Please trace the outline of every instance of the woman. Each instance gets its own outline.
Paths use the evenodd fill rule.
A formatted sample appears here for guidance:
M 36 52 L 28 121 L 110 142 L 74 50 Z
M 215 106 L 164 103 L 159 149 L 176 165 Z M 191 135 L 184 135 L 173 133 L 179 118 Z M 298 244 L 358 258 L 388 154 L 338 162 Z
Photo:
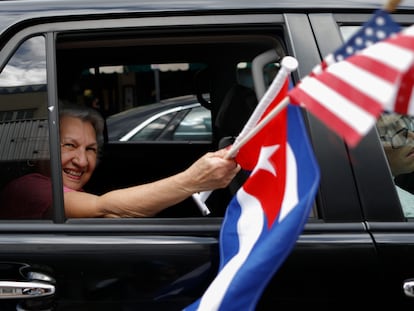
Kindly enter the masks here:
M 164 209 L 180 202 L 189 197 L 194 193 L 226 187 L 241 168 L 234 160 L 225 158 L 226 149 L 207 153 L 185 170 L 175 175 L 150 183 L 111 191 L 99 196 L 83 191 L 83 187 L 90 179 L 96 167 L 103 140 L 103 132 L 104 122 L 99 113 L 91 108 L 75 106 L 62 107 L 60 114 L 60 130 L 62 173 L 64 192 L 65 213 L 67 218 L 78 217 L 144 217 L 153 216 Z M 52 202 L 50 177 L 44 174 L 32 173 L 12 181 L 3 191 L 2 200 L 5 204 L 0 212 L 0 218 L 50 218 Z

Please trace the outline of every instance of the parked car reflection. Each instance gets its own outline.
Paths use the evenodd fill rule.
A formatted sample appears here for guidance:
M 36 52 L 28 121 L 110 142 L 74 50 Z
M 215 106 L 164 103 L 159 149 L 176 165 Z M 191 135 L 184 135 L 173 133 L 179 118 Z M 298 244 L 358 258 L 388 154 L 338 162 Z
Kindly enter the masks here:
M 195 96 L 189 95 L 168 99 L 161 102 L 134 108 L 125 111 L 111 116 L 107 119 L 108 137 L 108 141 L 200 141 L 211 142 L 212 137 L 211 114 L 209 110 L 201 105 L 197 100 Z

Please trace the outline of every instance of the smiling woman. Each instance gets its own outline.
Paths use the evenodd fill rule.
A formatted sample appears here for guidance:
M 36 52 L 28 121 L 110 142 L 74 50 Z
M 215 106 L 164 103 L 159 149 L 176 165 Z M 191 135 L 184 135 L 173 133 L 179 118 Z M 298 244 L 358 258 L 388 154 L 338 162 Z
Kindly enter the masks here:
M 103 138 L 104 120 L 94 108 L 76 105 L 60 107 L 60 133 L 62 178 L 64 194 L 65 213 L 67 217 L 146 217 L 153 216 L 163 210 L 188 198 L 194 193 L 207 190 L 226 187 L 240 169 L 234 159 L 225 159 L 226 150 L 220 150 L 216 152 L 207 153 L 182 172 L 151 183 L 133 186 L 108 192 L 100 196 L 85 192 L 84 187 L 90 179 L 96 168 L 99 150 L 102 148 Z M 25 219 L 40 218 L 50 218 L 52 207 L 52 191 L 50 175 L 45 172 L 29 174 L 13 180 L 1 191 L 0 197 L 5 203 L 2 207 L 0 214 L 4 218 L 21 218 Z

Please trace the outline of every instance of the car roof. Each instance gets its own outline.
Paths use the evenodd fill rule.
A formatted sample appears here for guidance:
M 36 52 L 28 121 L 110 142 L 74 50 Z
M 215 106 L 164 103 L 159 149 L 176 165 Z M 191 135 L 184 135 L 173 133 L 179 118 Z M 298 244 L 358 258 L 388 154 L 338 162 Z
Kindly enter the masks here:
M 182 0 L 178 1 L 166 0 L 119 0 L 115 2 L 110 0 L 73 0 L 69 1 L 65 0 L 1 0 L 2 6 L 16 7 L 23 11 L 34 11 L 34 6 L 47 8 L 52 11 L 61 10 L 66 11 L 75 10 L 111 8 L 115 10 L 123 9 L 122 10 L 130 9 L 136 10 L 177 9 L 181 10 L 186 9 L 190 9 L 194 10 L 199 9 L 203 10 L 210 9 L 240 9 L 263 8 L 332 8 L 370 8 L 382 6 L 387 1 L 383 0 L 309 0 L 305 1 L 301 0 L 263 0 L 259 1 L 243 0 Z M 401 0 L 398 6 L 412 6 L 414 1 L 410 0 Z
M 229 1 L 217 0 L 182 0 L 178 1 L 164 0 L 118 0 L 116 1 L 110 0 L 7 0 L 5 1 L 0 1 L 0 35 L 9 27 L 23 21 L 30 19 L 61 17 L 65 16 L 79 18 L 82 16 L 118 14 L 145 13 L 160 13 L 164 14 L 178 12 L 213 12 L 217 13 L 221 10 L 232 11 L 239 11 L 256 12 L 254 11 L 284 12 L 306 11 L 311 12 L 315 10 L 319 12 L 324 11 L 328 12 L 344 10 L 353 10 L 360 12 L 381 8 L 386 1 L 374 0 L 350 0 L 346 1 L 328 0 L 314 0 L 310 1 L 296 0 L 263 0 L 259 1 L 245 0 L 233 0 Z M 414 10 L 414 0 L 405 0 L 400 3 L 398 9 L 405 9 Z
M 7 15 L 12 10 L 14 16 L 34 15 L 39 16 L 88 14 L 93 13 L 107 13 L 109 9 L 110 13 L 170 11 L 197 11 L 220 10 L 248 10 L 261 9 L 298 10 L 302 11 L 315 9 L 319 10 L 324 9 L 331 11 L 341 9 L 373 9 L 382 7 L 386 1 L 382 0 L 309 0 L 305 1 L 301 0 L 263 0 L 259 1 L 243 0 L 182 0 L 178 1 L 164 0 L 118 0 L 115 2 L 112 0 L 73 0 L 69 1 L 65 0 L 4 0 L 0 2 L 0 15 Z M 398 7 L 402 9 L 414 8 L 414 0 L 401 0 Z

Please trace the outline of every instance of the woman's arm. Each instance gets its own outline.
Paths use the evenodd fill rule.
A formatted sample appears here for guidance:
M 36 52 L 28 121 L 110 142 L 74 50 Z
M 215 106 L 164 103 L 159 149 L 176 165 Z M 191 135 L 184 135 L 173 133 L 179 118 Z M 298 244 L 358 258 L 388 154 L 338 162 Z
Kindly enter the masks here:
M 164 209 L 178 203 L 191 196 L 193 193 L 226 187 L 238 172 L 240 168 L 234 160 L 230 159 L 224 159 L 227 150 L 223 149 L 216 152 L 211 152 L 206 154 L 195 162 L 186 170 L 170 177 L 146 184 L 131 187 L 112 191 L 99 196 L 83 192 L 66 192 L 64 195 L 66 216 L 70 218 L 75 217 L 144 217 L 153 216 Z

